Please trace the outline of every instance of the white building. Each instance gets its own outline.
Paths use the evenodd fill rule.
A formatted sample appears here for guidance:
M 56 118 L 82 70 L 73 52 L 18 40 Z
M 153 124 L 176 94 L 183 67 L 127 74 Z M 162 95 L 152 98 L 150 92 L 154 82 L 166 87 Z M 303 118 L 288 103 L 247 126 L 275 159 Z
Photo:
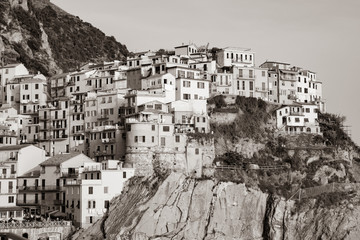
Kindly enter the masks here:
M 65 186 L 65 190 L 67 198 L 65 211 L 68 217 L 73 220 L 75 226 L 86 228 L 102 217 L 108 210 L 110 205 L 110 201 L 116 196 L 120 194 L 126 181 L 134 175 L 134 168 L 123 168 L 119 160 L 106 160 L 101 163 L 85 163 L 84 166 L 79 169 L 79 178 L 67 178 Z
M 17 207 L 17 177 L 22 175 L 42 162 L 45 161 L 45 151 L 32 145 L 15 145 L 13 146 L 6 146 L 0 147 L 0 189 L 0 219 L 5 220 L 10 218 L 14 218 L 21 219 L 23 216 L 22 212 L 22 208 Z
M 276 123 L 277 129 L 284 133 L 291 134 L 309 133 L 316 134 L 321 134 L 320 128 L 318 122 L 318 114 L 319 108 L 317 105 L 313 104 L 293 103 L 295 104 L 283 106 L 279 108 L 275 111 L 276 117 Z

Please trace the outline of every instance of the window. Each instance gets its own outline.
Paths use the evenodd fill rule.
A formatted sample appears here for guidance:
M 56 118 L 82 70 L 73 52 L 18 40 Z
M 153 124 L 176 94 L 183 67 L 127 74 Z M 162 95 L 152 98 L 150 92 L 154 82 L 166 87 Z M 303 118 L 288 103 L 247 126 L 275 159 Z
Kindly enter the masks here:
M 152 131 L 155 131 L 155 125 L 152 125 Z
M 39 84 L 35 84 L 35 89 L 39 89 Z
M 309 119 L 308 118 L 304 118 L 304 122 L 309 122 Z
M 153 144 L 155 139 L 153 135 L 152 137 L 152 143 L 153 141 Z
M 89 218 L 89 223 L 93 223 L 93 217 L 91 215 Z
M 205 87 L 205 83 L 201 82 L 198 82 L 197 84 L 197 88 L 199 88 L 204 89 Z
M 124 178 L 128 177 L 126 176 L 126 172 L 124 170 L 123 174 L 123 178 Z
M 245 81 L 242 81 L 242 89 L 245 90 Z
M 134 142 L 137 143 L 138 141 L 138 136 L 135 136 L 134 138 Z
M 265 71 L 262 71 L 262 77 L 265 77 Z
M 93 208 L 96 208 L 96 201 L 93 201 Z
M 35 94 L 35 99 L 39 99 L 39 94 Z
M 24 89 L 27 90 L 28 90 L 28 84 L 25 84 Z
M 249 78 L 253 78 L 254 77 L 253 74 L 253 70 L 249 70 Z
M 165 146 L 165 137 L 161 137 L 161 146 Z
M 300 122 L 300 119 L 299 118 L 295 118 L 295 122 Z
M 197 147 L 195 150 L 195 154 L 198 155 L 199 155 L 199 149 Z
M 175 136 L 175 140 L 176 142 L 180 142 L 180 136 L 176 135 L 178 136 Z
M 189 81 L 183 81 L 183 87 L 191 87 L 191 82 Z
M 183 94 L 183 98 L 184 100 L 188 100 L 191 99 L 191 95 L 189 94 Z
M 110 204 L 109 205 L 109 201 L 107 200 L 105 200 L 104 203 L 104 208 L 108 209 Z
M 155 104 L 155 109 L 158 110 L 162 110 L 162 105 L 160 104 Z
M 305 109 L 306 113 L 310 113 L 310 108 L 307 108 Z
M 163 126 L 163 132 L 169 132 L 170 131 L 170 127 L 168 126 Z
M 249 82 L 250 86 L 249 87 L 252 92 L 253 89 L 253 82 Z
M 93 194 L 93 187 L 89 187 L 88 189 L 88 193 L 91 194 Z
M 8 199 L 8 203 L 14 203 L 14 196 L 9 196 Z

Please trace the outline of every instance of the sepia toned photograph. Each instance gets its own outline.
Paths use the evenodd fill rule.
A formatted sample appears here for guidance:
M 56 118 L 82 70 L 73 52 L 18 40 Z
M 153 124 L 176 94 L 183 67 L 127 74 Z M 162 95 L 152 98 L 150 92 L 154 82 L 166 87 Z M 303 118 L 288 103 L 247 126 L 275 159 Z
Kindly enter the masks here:
M 360 109 L 357 105 L 360 86 L 358 70 L 360 61 L 360 1 L 356 0 L 222 0 L 105 0 L 0 0 L 0 240 L 314 240 L 360 240 Z

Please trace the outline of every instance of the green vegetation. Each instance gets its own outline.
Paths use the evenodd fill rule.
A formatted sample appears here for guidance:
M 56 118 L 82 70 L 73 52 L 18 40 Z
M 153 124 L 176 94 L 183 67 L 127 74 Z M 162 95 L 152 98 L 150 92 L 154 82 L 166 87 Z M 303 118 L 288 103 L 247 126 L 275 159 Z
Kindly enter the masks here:
M 237 96 L 234 107 L 241 110 L 243 113 L 238 115 L 234 122 L 230 124 L 212 124 L 211 128 L 214 131 L 215 135 L 222 136 L 228 139 L 234 140 L 238 138 L 252 138 L 259 141 L 263 140 L 268 131 L 264 126 L 267 122 L 270 117 L 270 115 L 267 110 L 267 104 L 263 100 L 254 98 L 246 98 L 241 96 Z M 226 104 L 223 96 L 219 95 L 209 100 L 210 104 L 214 103 L 216 107 L 220 109 L 225 109 L 230 106 Z
M 319 113 L 319 120 L 320 128 L 323 133 L 323 140 L 325 144 L 338 147 L 342 147 L 342 148 L 351 146 L 352 147 L 357 151 L 360 153 L 360 149 L 352 140 L 343 129 L 343 125 L 346 117 L 342 117 L 334 114 L 326 113 Z M 318 141 L 320 141 L 319 138 Z

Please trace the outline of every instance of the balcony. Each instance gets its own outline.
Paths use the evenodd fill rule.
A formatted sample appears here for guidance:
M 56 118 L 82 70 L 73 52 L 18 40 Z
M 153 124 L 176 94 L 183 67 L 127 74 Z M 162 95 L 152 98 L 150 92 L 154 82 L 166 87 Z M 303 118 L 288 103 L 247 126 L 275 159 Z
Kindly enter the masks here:
M 79 174 L 78 172 L 72 173 L 63 172 L 61 175 L 61 177 L 66 178 L 76 178 L 80 175 Z
M 107 114 L 103 114 L 99 115 L 97 119 L 100 120 L 105 120 L 109 118 L 109 115 Z
M 94 152 L 94 155 L 97 156 L 110 156 L 116 154 L 113 152 L 107 151 L 103 150 L 105 151 L 98 151 Z
M 75 179 L 77 180 L 71 179 L 73 180 L 67 180 L 65 184 L 66 186 L 79 185 L 81 184 L 81 180 L 79 179 Z
M 33 206 L 40 205 L 40 201 L 35 199 L 28 200 L 24 201 L 23 199 L 18 199 L 17 198 L 16 205 L 21 206 Z
M 19 187 L 19 192 L 33 191 L 37 192 L 42 191 L 56 191 L 54 192 L 62 191 L 62 187 L 58 186 L 22 186 L 24 187 Z
M 243 80 L 247 80 L 246 79 L 250 80 L 254 80 L 255 79 L 255 75 L 240 75 L 236 78 Z
M 16 178 L 16 174 L 0 174 L 0 179 L 15 179 Z
M 64 201 L 62 200 L 54 200 L 54 205 L 64 205 Z
M 259 92 L 268 92 L 269 89 L 267 88 L 262 88 L 256 87 L 255 90 Z
M 116 139 L 112 138 L 105 138 L 100 140 L 103 142 L 101 143 L 108 144 L 116 143 Z

